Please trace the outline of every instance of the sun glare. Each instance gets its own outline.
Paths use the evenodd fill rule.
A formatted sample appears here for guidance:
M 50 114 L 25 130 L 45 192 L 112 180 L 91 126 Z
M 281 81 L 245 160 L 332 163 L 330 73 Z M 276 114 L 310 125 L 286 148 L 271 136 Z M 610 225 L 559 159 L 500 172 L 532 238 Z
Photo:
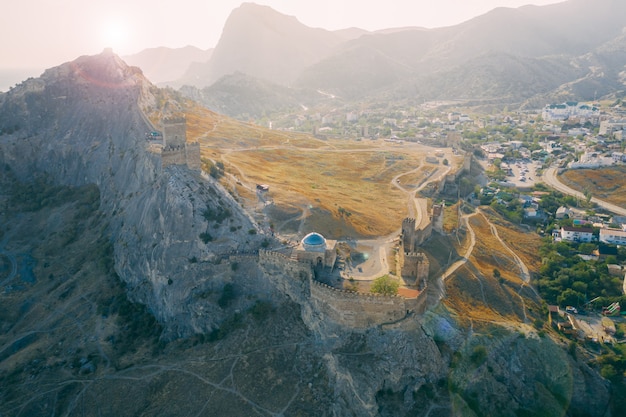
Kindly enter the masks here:
M 122 22 L 118 20 L 116 21 L 112 20 L 104 23 L 101 32 L 101 39 L 104 44 L 103 46 L 107 48 L 111 48 L 115 51 L 123 50 L 127 46 L 129 35 L 128 27 Z

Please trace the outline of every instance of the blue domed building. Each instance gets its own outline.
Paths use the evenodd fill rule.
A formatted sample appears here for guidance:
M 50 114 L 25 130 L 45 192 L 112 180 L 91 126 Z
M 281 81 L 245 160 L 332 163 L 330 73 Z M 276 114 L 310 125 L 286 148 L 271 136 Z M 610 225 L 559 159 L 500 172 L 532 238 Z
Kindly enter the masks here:
M 305 236 L 300 243 L 296 251 L 298 261 L 305 261 L 310 262 L 315 266 L 320 266 L 333 268 L 336 260 L 337 252 L 336 248 L 337 244 L 337 240 L 326 240 L 320 233 L 312 232 Z

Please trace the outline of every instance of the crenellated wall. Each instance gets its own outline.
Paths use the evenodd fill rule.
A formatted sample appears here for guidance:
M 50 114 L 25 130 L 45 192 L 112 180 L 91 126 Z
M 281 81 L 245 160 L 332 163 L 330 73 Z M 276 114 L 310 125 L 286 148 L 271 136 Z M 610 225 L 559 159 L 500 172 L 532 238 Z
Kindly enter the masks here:
M 424 302 L 426 296 L 424 291 L 417 298 L 409 299 L 399 296 L 386 296 L 353 292 L 332 287 L 315 280 L 312 267 L 309 262 L 300 262 L 282 254 L 262 249 L 259 253 L 259 263 L 267 276 L 274 284 L 296 301 L 302 303 L 309 303 L 313 310 L 324 319 L 330 320 L 337 324 L 356 329 L 364 329 L 377 325 L 394 322 L 403 319 L 410 312 L 416 312 Z
M 313 280 L 310 287 L 310 298 L 317 311 L 337 323 L 355 329 L 363 329 L 382 324 L 402 320 L 407 314 L 409 309 L 403 297 L 397 296 L 387 296 L 359 293 L 338 289 Z
M 267 277 L 275 286 L 285 293 L 296 302 L 301 303 L 305 302 L 308 297 L 310 282 L 313 278 L 313 271 L 310 264 L 299 262 L 288 257 L 280 253 L 266 250 L 259 250 L 259 264 Z
M 162 167 L 164 168 L 171 165 L 186 165 L 186 152 L 184 147 L 168 147 L 161 150 L 161 155 Z

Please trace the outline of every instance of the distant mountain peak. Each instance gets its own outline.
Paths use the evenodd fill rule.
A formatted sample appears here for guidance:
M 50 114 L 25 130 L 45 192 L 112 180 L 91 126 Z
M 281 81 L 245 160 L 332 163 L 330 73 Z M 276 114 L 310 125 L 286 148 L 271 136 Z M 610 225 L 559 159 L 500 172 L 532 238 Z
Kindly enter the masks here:
M 223 77 L 238 71 L 279 84 L 288 85 L 294 81 L 303 69 L 329 56 L 337 46 L 346 41 L 346 34 L 340 34 L 318 28 L 311 28 L 301 23 L 293 16 L 284 15 L 267 6 L 263 6 L 253 3 L 244 3 L 239 7 L 232 11 L 225 24 L 219 41 L 207 65 L 195 67 L 193 72 L 187 72 L 182 81 L 202 87 L 209 85 Z M 197 84 L 195 80 L 203 80 Z M 354 38 L 351 34 L 347 39 Z

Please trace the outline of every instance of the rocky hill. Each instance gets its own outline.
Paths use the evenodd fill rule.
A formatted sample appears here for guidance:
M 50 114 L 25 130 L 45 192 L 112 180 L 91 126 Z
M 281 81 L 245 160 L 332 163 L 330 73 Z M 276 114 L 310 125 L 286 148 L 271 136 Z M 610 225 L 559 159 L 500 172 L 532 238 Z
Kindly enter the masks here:
M 247 120 L 251 118 L 258 118 L 279 112 L 287 113 L 318 105 L 324 101 L 327 97 L 315 91 L 306 89 L 292 88 L 237 72 L 233 74 L 224 76 L 219 80 L 211 85 L 201 89 L 187 85 L 181 87 L 180 92 L 186 96 L 202 104 L 213 111 L 242 120 Z
M 95 57 L 82 57 L 74 61 L 46 71 L 41 78 L 29 80 L 0 97 L 0 124 L 2 131 L 1 163 L 8 165 L 20 180 L 29 181 L 35 174 L 44 175 L 55 183 L 74 186 L 94 184 L 100 189 L 102 210 L 111 216 L 110 239 L 114 242 L 116 271 L 127 285 L 133 299 L 147 304 L 160 321 L 171 323 L 170 330 L 176 334 L 187 334 L 211 329 L 219 318 L 218 312 L 213 319 L 196 321 L 198 307 L 189 303 L 190 287 L 203 291 L 222 282 L 204 282 L 196 277 L 217 275 L 225 266 L 213 267 L 214 261 L 232 250 L 248 250 L 257 246 L 254 237 L 247 232 L 255 227 L 240 209 L 237 203 L 214 184 L 200 179 L 198 175 L 175 166 L 162 169 L 160 156 L 147 151 L 145 133 L 154 130 L 143 113 L 157 102 L 158 90 L 147 81 L 138 68 L 128 66 L 116 55 L 106 52 Z M 206 211 L 230 214 L 227 222 L 211 225 L 209 232 L 214 240 L 209 247 L 198 236 L 209 228 Z M 192 258 L 199 262 L 190 263 Z
M 571 0 L 556 5 L 514 9 L 500 8 L 457 26 L 439 29 L 406 31 L 388 35 L 375 34 L 363 36 L 345 45 L 332 56 L 306 69 L 296 84 L 331 91 L 343 96 L 362 97 L 374 91 L 383 94 L 390 89 L 410 91 L 422 99 L 451 99 L 464 97 L 495 98 L 514 103 L 544 91 L 554 91 L 563 85 L 586 76 L 593 76 L 600 67 L 603 72 L 603 82 L 615 89 L 617 78 L 608 76 L 623 67 L 624 61 L 587 66 L 583 57 L 608 42 L 613 42 L 623 35 L 624 23 L 616 16 L 626 13 L 625 4 L 610 0 L 597 1 Z M 595 32 L 590 27 L 600 25 L 603 29 Z M 598 92 L 606 93 L 610 90 L 607 85 Z M 579 99 L 594 99 L 586 95 L 580 95 Z M 431 84 L 438 86 L 428 91 Z
M 107 51 L 47 70 L 41 78 L 28 80 L 0 97 L 0 278 L 2 283 L 0 321 L 0 415 L 214 415 L 425 416 L 441 413 L 448 415 L 610 415 L 610 385 L 559 342 L 522 324 L 467 323 L 442 303 L 421 314 L 408 313 L 404 319 L 356 329 L 331 318 L 341 315 L 322 299 L 324 290 L 341 299 L 333 289 L 319 290 L 315 300 L 309 294 L 313 270 L 273 254 L 262 261 L 255 251 L 268 241 L 223 187 L 180 164 L 163 167 L 158 153 L 151 152 L 144 133 L 154 129 L 148 117 L 172 114 L 183 108 L 183 102 L 151 85 L 137 68 L 127 66 L 120 58 Z M 368 304 L 347 293 L 356 310 L 351 315 L 368 315 Z M 439 290 L 433 285 L 434 299 L 439 300 Z

